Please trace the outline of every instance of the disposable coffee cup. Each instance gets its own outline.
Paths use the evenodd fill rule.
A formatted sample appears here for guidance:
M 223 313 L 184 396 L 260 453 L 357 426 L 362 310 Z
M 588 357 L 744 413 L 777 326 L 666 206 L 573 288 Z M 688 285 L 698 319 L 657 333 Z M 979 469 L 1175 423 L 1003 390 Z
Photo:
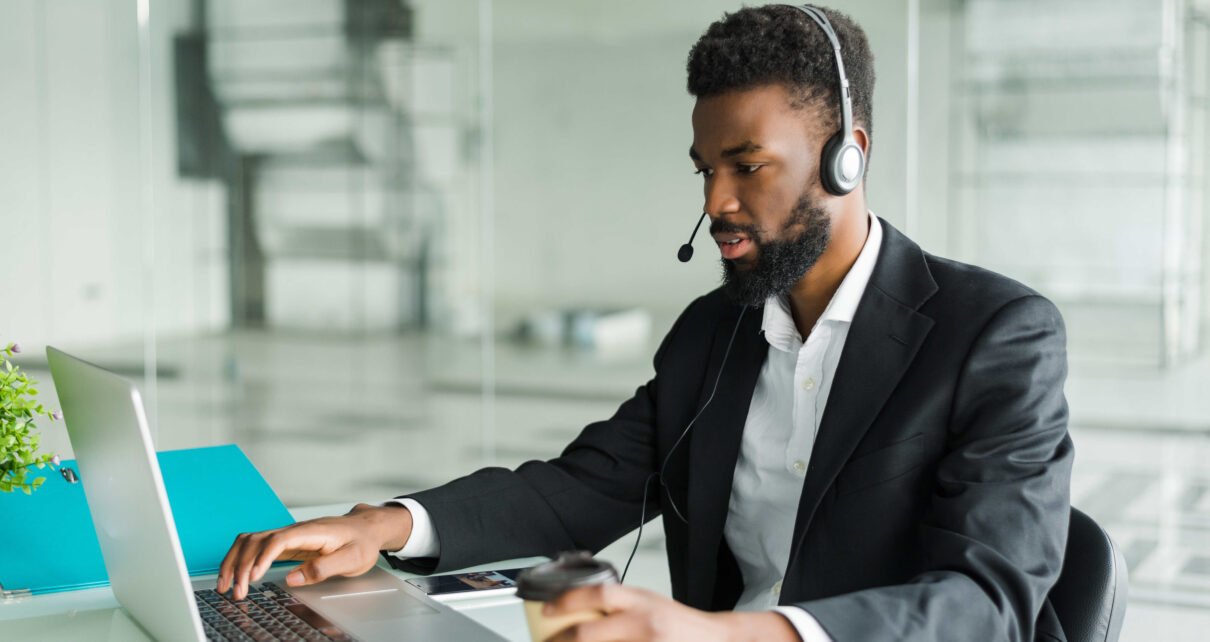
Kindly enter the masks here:
M 526 617 L 533 642 L 545 642 L 557 634 L 572 626 L 604 617 L 604 612 L 590 611 L 565 614 L 553 617 L 543 615 L 542 610 L 544 603 L 554 600 L 570 589 L 589 586 L 619 583 L 618 574 L 610 563 L 594 559 L 591 554 L 585 551 L 561 553 L 555 560 L 527 569 L 519 575 L 516 595 L 523 600 Z

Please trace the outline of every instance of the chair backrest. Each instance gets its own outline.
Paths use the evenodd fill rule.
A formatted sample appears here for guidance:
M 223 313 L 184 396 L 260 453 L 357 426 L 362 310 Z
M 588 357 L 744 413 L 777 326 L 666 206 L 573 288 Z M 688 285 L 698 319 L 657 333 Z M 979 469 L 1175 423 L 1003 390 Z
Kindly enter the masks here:
M 1107 533 L 1090 517 L 1073 507 L 1064 564 L 1060 576 L 1049 597 L 1069 642 L 1116 642 L 1119 636 L 1126 607 L 1128 588 L 1128 572 L 1124 557 Z

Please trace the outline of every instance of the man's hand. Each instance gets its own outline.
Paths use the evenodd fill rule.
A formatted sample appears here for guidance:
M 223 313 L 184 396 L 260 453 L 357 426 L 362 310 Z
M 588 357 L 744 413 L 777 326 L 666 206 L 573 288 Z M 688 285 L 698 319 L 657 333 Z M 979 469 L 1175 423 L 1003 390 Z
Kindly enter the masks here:
M 564 630 L 552 639 L 559 642 L 651 641 L 672 642 L 680 640 L 698 642 L 755 640 L 770 641 L 783 640 L 797 642 L 801 639 L 787 619 L 774 612 L 743 613 L 739 612 L 711 613 L 691 608 L 666 597 L 641 589 L 612 584 L 573 589 L 544 606 L 543 614 L 555 616 L 587 611 L 598 611 L 605 614 L 604 618 L 579 624 Z
M 356 576 L 368 571 L 375 565 L 380 550 L 394 551 L 402 548 L 411 534 L 412 526 L 411 514 L 404 506 L 390 505 L 381 508 L 359 503 L 345 516 L 319 518 L 268 531 L 241 534 L 236 539 L 220 566 L 216 589 L 221 593 L 233 588 L 233 597 L 238 600 L 246 597 L 249 583 L 261 579 L 275 560 L 296 560 L 305 562 L 287 576 L 287 585 L 294 586 L 313 584 L 333 576 Z

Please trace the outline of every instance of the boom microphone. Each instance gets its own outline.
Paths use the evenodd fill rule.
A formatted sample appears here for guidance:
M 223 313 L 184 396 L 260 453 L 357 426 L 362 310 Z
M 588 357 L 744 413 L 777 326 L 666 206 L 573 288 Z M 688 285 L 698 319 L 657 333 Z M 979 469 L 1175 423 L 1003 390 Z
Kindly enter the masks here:
M 694 229 L 688 242 L 680 247 L 677 256 L 681 262 L 687 262 L 692 258 L 694 251 L 692 243 L 706 215 L 704 211 Z

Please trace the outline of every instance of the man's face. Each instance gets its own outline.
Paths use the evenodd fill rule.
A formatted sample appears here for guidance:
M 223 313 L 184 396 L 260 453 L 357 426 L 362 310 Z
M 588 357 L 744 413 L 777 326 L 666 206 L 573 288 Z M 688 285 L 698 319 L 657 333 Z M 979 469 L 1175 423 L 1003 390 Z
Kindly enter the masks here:
M 711 218 L 710 232 L 720 249 L 724 271 L 724 289 L 736 303 L 752 305 L 763 303 L 768 297 L 786 292 L 806 274 L 826 249 L 831 233 L 831 218 L 823 206 L 824 193 L 819 182 L 819 156 L 826 135 L 810 120 L 811 108 L 799 111 L 790 107 L 790 96 L 781 85 L 771 85 L 699 99 L 692 114 L 694 141 L 689 153 L 704 180 L 705 210 Z

